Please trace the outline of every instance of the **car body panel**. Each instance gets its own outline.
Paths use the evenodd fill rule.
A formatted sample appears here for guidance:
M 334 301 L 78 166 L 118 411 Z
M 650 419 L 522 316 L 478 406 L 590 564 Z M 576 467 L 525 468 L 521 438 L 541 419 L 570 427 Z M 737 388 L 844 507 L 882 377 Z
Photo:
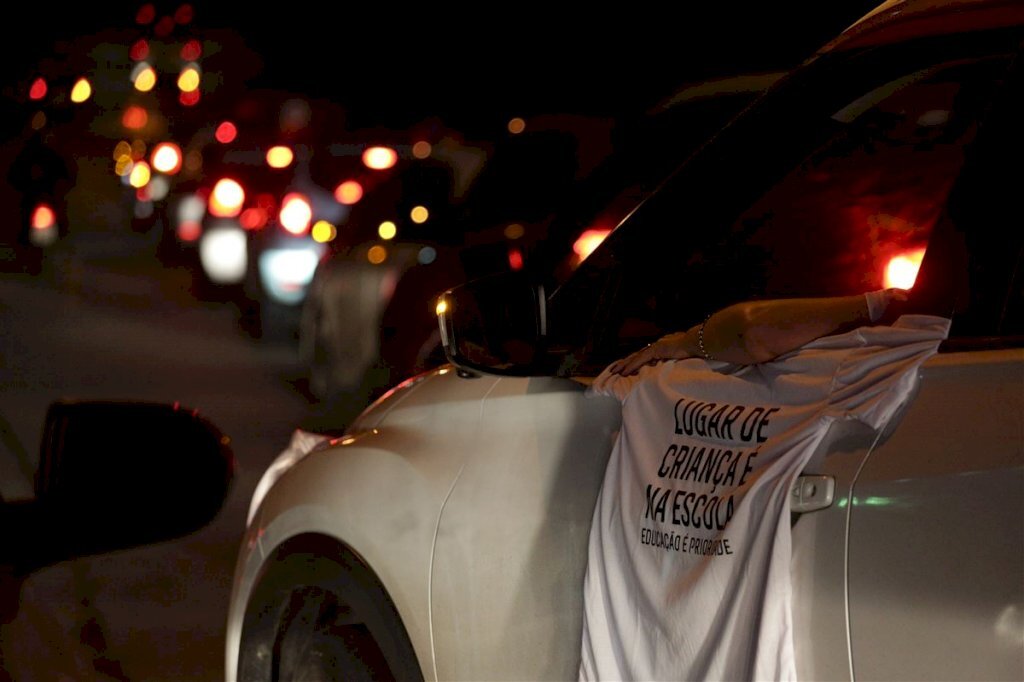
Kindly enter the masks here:
M 511 673 L 519 679 L 569 679 L 575 677 L 578 660 L 573 644 L 579 642 L 582 624 L 582 591 L 591 521 L 606 462 L 622 419 L 620 403 L 612 398 L 588 395 L 582 385 L 567 379 L 532 378 L 502 378 L 483 402 L 480 418 L 487 429 L 481 445 L 463 469 L 444 510 L 438 535 L 431 589 L 438 679 L 503 679 Z M 463 645 L 471 636 L 474 646 Z
M 857 480 L 851 511 L 849 585 L 851 636 L 857 678 L 874 680 L 933 679 L 983 680 L 1019 679 L 1024 667 L 1024 349 L 1008 349 L 943 355 L 929 363 L 920 391 L 895 432 L 871 454 Z
M 461 378 L 448 368 L 441 368 L 422 378 L 376 426 L 346 437 L 331 440 L 328 447 L 315 449 L 281 474 L 258 508 L 249 532 L 259 547 L 250 547 L 239 560 L 239 581 L 232 604 L 245 604 L 265 558 L 286 541 L 300 534 L 316 533 L 340 540 L 372 567 L 400 614 L 422 666 L 428 666 L 432 660 L 428 588 L 434 539 L 441 510 L 461 467 L 472 454 L 482 449 L 479 417 L 483 399 L 498 381 L 496 377 Z M 235 671 L 243 610 L 235 609 L 230 618 L 227 661 L 229 676 Z
M 921 37 L 960 33 L 1020 25 L 1024 17 L 1024 8 L 1018 0 L 893 0 L 884 3 L 852 25 L 839 36 L 821 48 L 819 54 L 895 43 Z

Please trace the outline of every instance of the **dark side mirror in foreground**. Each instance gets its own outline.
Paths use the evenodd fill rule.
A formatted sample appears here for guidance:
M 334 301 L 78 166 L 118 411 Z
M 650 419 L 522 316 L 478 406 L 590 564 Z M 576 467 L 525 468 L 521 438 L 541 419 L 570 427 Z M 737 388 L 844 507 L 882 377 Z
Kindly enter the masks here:
M 193 409 L 161 403 L 57 401 L 49 407 L 44 426 L 34 500 L 0 504 L 0 566 L 22 575 L 62 560 L 143 545 L 184 536 L 205 526 L 218 514 L 226 499 L 236 466 L 229 438 Z
M 438 299 L 437 312 L 442 341 L 447 357 L 455 366 L 464 371 L 515 376 L 533 376 L 548 372 L 545 350 L 547 331 L 546 301 L 544 287 L 531 281 L 528 277 L 519 273 L 505 273 L 471 281 L 447 291 Z

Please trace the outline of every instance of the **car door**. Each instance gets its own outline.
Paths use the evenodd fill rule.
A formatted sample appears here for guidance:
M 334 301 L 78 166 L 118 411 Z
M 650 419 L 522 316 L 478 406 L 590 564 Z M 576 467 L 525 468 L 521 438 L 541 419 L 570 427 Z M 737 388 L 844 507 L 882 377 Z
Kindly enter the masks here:
M 438 679 L 570 679 L 576 677 L 582 622 L 582 587 L 591 519 L 604 468 L 621 419 L 618 401 L 585 395 L 585 385 L 566 378 L 503 378 L 497 381 L 480 405 L 481 448 L 467 457 L 444 507 L 435 546 L 431 585 L 431 614 Z
M 920 391 L 893 432 L 879 442 L 859 471 L 848 506 L 848 594 L 853 678 L 876 680 L 937 679 L 964 680 L 1019 680 L 1024 668 L 1024 323 L 1022 316 L 1022 251 L 1024 215 L 1018 197 L 1024 178 L 1018 161 L 1024 149 L 1020 127 L 1024 89 L 1018 65 L 1008 73 L 959 180 L 949 212 L 950 230 L 941 231 L 953 244 L 943 248 L 933 244 L 920 274 L 925 283 L 957 279 L 957 269 L 966 269 L 966 286 L 958 297 L 949 340 L 921 373 Z
M 728 303 L 762 297 L 846 295 L 890 286 L 910 287 L 984 111 L 1020 38 L 1005 31 L 994 35 L 916 41 L 830 55 L 788 79 L 707 145 L 640 205 L 549 299 L 551 346 L 563 354 L 559 375 L 590 379 L 610 362 L 669 331 L 687 328 Z M 435 548 L 432 615 L 439 678 L 572 678 L 578 665 L 579 614 L 564 611 L 580 608 L 587 533 L 600 478 L 618 423 L 618 404 L 586 397 L 581 387 L 563 379 L 501 379 L 483 402 L 480 421 L 492 444 L 468 460 L 446 503 Z M 794 518 L 793 608 L 798 672 L 810 679 L 844 679 L 850 675 L 845 548 L 851 487 L 878 434 L 851 422 L 832 430 L 808 472 L 832 484 L 834 501 L 818 503 L 813 485 L 804 512 Z M 890 271 L 893 263 L 909 261 L 909 279 Z

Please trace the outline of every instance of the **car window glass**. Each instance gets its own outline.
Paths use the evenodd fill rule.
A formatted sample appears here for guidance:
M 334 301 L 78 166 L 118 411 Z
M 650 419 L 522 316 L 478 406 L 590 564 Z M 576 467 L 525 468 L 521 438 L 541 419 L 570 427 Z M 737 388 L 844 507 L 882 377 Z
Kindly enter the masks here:
M 766 297 L 840 295 L 891 286 L 909 286 L 977 126 L 1007 59 L 975 58 L 912 64 L 898 72 L 880 56 L 877 75 L 849 80 L 863 90 L 845 89 L 845 97 L 831 96 L 823 86 L 816 111 L 794 113 L 774 112 L 781 127 L 753 127 L 753 136 L 724 149 L 710 164 L 690 171 L 690 187 L 666 186 L 677 192 L 634 221 L 659 224 L 662 233 L 677 225 L 671 245 L 657 245 L 652 227 L 630 230 L 629 220 L 605 249 L 599 249 L 577 278 L 603 297 L 597 303 L 573 281 L 561 288 L 553 299 L 555 345 L 573 349 L 562 371 L 588 374 L 661 334 L 691 325 L 708 312 L 738 300 Z M 743 186 L 745 167 L 762 163 L 759 155 L 784 166 L 751 173 L 751 185 Z M 905 257 L 902 274 L 890 267 Z M 806 109 L 808 100 L 792 101 Z

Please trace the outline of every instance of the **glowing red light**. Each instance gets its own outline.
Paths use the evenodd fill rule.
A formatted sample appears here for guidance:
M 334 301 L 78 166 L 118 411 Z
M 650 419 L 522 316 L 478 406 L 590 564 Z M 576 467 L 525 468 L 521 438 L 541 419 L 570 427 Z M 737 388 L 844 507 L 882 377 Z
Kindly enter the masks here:
M 176 231 L 179 239 L 185 242 L 192 242 L 197 241 L 201 233 L 201 224 L 197 221 L 184 221 L 179 223 Z
M 47 90 L 47 85 L 45 79 L 41 77 L 37 77 L 30 86 L 29 94 L 29 98 L 33 100 L 39 100 L 46 96 Z
M 145 108 L 137 105 L 133 105 L 126 108 L 122 116 L 122 124 L 126 129 L 137 130 L 145 127 L 148 122 L 148 114 Z
M 151 198 L 150 186 L 148 185 L 141 187 L 136 190 L 136 199 L 142 202 L 149 201 Z
M 154 33 L 160 37 L 166 37 L 172 32 L 175 27 L 175 22 L 173 18 L 169 16 L 163 16 L 157 23 L 154 28 Z
M 202 53 L 202 47 L 200 41 L 195 39 L 191 39 L 184 44 L 180 52 L 181 58 L 186 61 L 193 61 L 198 60 Z
M 134 61 L 143 61 L 149 54 L 150 50 L 148 42 L 144 39 L 138 39 L 131 47 L 129 52 L 130 58 Z
M 220 142 L 226 144 L 232 142 L 237 136 L 237 127 L 231 121 L 224 121 L 216 127 L 215 138 Z
M 250 208 L 243 211 L 239 218 L 239 222 L 244 229 L 251 230 L 257 230 L 263 228 L 267 223 L 269 219 L 268 213 L 265 209 L 258 207 Z
M 302 235 L 308 231 L 312 217 L 312 210 L 308 199 L 300 193 L 290 193 L 283 199 L 281 209 L 279 213 L 279 220 L 283 228 L 294 235 Z
M 199 102 L 200 98 L 200 91 L 197 89 L 189 92 L 181 91 L 179 94 L 179 102 L 184 106 L 193 106 Z
M 34 209 L 31 220 L 31 226 L 35 229 L 46 229 L 54 225 L 55 221 L 55 214 L 52 208 L 48 205 L 44 203 L 40 203 Z
M 274 212 L 276 208 L 276 200 L 273 194 L 266 192 L 264 192 L 257 195 L 255 201 L 256 206 L 264 210 L 269 214 Z
M 155 19 L 156 11 L 154 4 L 150 3 L 146 3 L 140 7 L 136 15 L 136 23 L 143 25 L 151 23 Z
M 522 253 L 518 248 L 513 248 L 508 250 L 508 260 L 510 269 L 517 272 L 523 268 L 524 262 Z
M 190 23 L 194 16 L 194 10 L 191 4 L 186 3 L 181 5 L 175 10 L 174 17 L 175 22 L 182 25 Z

